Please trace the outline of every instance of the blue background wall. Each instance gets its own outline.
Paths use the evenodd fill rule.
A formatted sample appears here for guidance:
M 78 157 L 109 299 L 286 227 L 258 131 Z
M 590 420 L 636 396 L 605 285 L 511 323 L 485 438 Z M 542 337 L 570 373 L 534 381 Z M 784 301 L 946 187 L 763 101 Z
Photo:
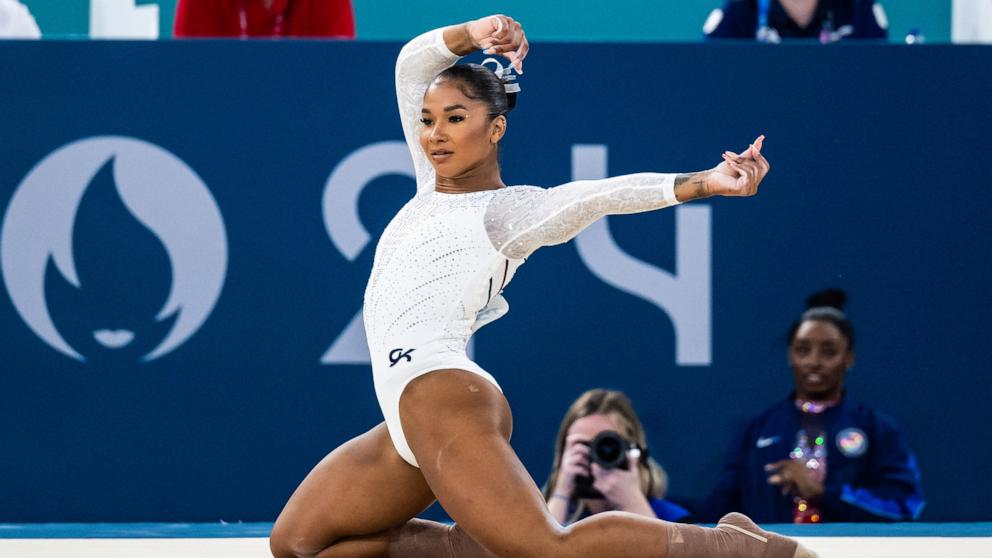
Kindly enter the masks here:
M 495 13 L 506 13 L 523 22 L 532 38 L 540 40 L 595 41 L 699 41 L 703 24 L 711 10 L 724 4 L 721 0 L 627 0 L 610 4 L 608 12 L 604 13 L 602 1 L 590 0 L 434 0 L 428 4 L 412 6 L 407 0 L 353 0 L 358 39 L 403 40 L 438 25 L 440 21 L 452 23 Z M 900 41 L 911 28 L 920 28 L 930 42 L 946 42 L 950 40 L 951 16 L 951 0 L 889 0 L 883 3 L 890 20 L 892 40 Z M 89 0 L 20 0 L 30 8 L 46 37 L 87 36 L 89 27 Z M 160 37 L 171 37 L 176 0 L 135 0 L 138 5 L 157 4 L 160 8 Z
M 992 53 L 983 47 L 809 46 L 653 46 L 536 44 L 503 154 L 506 182 L 550 186 L 570 180 L 573 144 L 608 145 L 610 173 L 698 170 L 716 164 L 723 149 L 740 148 L 761 132 L 773 170 L 757 199 L 707 201 L 712 220 L 712 365 L 677 366 L 671 322 L 660 309 L 601 282 L 586 269 L 572 244 L 544 249 L 523 267 L 507 295 L 514 310 L 476 336 L 476 356 L 500 381 L 516 413 L 515 447 L 540 483 L 550 467 L 552 441 L 562 414 L 574 397 L 589 387 L 610 386 L 631 393 L 677 493 L 701 493 L 713 483 L 733 431 L 743 420 L 786 395 L 791 385 L 782 336 L 809 292 L 833 284 L 851 293 L 850 315 L 859 330 L 858 359 L 849 381 L 850 394 L 898 418 L 919 458 L 929 502 L 924 520 L 990 520 L 982 494 L 992 493 L 985 466 L 992 458 L 985 432 L 992 398 L 986 354 L 992 192 L 986 177 L 992 77 L 980 71 Z M 0 43 L 0 76 L 13 76 L 0 91 L 0 209 L 6 214 L 15 191 L 32 168 L 59 146 L 94 136 L 130 136 L 165 148 L 190 166 L 209 188 L 225 221 L 229 261 L 223 291 L 205 324 L 177 350 L 145 364 L 134 351 L 100 350 L 88 335 L 104 306 L 79 312 L 74 293 L 55 273 L 45 280 L 49 307 L 58 328 L 86 348 L 87 362 L 70 359 L 45 344 L 24 324 L 7 293 L 0 300 L 0 522 L 272 520 L 299 480 L 329 449 L 381 421 L 366 366 L 320 365 L 320 358 L 356 313 L 372 259 L 371 245 L 350 262 L 329 241 L 320 209 L 325 181 L 342 158 L 370 143 L 402 139 L 393 97 L 392 64 L 400 44 L 195 42 Z M 149 315 L 161 306 L 170 276 L 160 243 L 125 212 L 107 183 L 82 202 L 72 241 L 77 264 L 88 271 L 81 291 L 96 289 L 146 323 L 135 343 L 162 339 Z M 674 211 L 609 219 L 611 232 L 624 251 L 657 267 L 674 271 Z M 389 175 L 368 185 L 359 201 L 359 214 L 375 238 L 414 189 L 410 179 Z

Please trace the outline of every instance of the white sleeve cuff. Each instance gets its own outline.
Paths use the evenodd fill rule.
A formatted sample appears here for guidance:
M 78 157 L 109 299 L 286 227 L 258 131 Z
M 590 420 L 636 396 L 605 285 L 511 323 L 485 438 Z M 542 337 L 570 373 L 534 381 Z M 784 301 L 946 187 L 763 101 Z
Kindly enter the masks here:
M 677 175 L 673 174 L 667 174 L 662 185 L 662 193 L 664 198 L 669 205 L 677 205 L 681 203 L 676 197 L 675 192 L 675 179 Z

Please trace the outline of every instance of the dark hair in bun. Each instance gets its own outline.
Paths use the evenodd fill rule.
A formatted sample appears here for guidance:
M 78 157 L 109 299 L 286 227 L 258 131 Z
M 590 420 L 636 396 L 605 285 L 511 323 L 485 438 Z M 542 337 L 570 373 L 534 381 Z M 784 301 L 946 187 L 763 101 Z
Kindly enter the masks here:
M 843 311 L 843 307 L 847 300 L 847 295 L 843 290 L 836 288 L 828 288 L 826 290 L 814 293 L 808 296 L 806 300 L 807 309 L 823 308 L 824 307 L 833 308 L 839 311 Z
M 501 77 L 485 66 L 477 64 L 461 64 L 450 67 L 438 74 L 436 80 L 449 80 L 457 82 L 459 88 L 466 97 L 484 102 L 489 108 L 488 114 L 491 119 L 508 113 L 515 107 L 516 103 L 517 92 L 507 92 L 508 87 L 515 77 L 508 72 Z M 519 89 L 511 86 L 510 88 Z
M 825 321 L 835 326 L 847 340 L 850 349 L 854 349 L 855 337 L 853 326 L 842 311 L 847 300 L 847 295 L 843 290 L 836 288 L 829 288 L 809 295 L 806 300 L 807 309 L 793 324 L 788 333 L 788 340 L 791 345 L 800 326 L 805 322 L 811 320 Z

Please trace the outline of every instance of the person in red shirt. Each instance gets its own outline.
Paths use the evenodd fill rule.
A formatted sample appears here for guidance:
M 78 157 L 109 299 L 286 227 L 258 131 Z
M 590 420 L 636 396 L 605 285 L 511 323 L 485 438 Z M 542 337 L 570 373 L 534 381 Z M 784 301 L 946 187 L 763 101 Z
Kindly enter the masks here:
M 355 38 L 355 24 L 351 0 L 178 0 L 174 28 L 175 37 L 312 37 Z

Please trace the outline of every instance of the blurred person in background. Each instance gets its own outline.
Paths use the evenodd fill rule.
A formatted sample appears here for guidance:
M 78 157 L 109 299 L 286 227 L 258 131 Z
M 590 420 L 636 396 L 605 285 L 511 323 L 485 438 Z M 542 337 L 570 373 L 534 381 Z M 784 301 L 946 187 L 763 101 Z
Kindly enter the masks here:
M 704 33 L 708 39 L 754 39 L 764 42 L 778 43 L 785 39 L 816 39 L 826 43 L 846 38 L 857 39 L 887 39 L 888 22 L 882 4 L 873 0 L 726 0 L 723 8 L 713 10 L 704 25 Z
M 705 522 L 731 511 L 740 511 L 761 522 L 778 523 L 905 521 L 917 519 L 924 506 L 919 470 L 896 422 L 846 394 L 845 379 L 854 362 L 854 328 L 842 310 L 847 297 L 843 291 L 830 289 L 809 296 L 806 309 L 789 330 L 788 360 L 793 374 L 794 392 L 750 421 L 741 437 L 731 449 L 732 454 L 712 494 L 704 502 L 683 502 L 692 510 L 695 519 Z
M 0 0 L 0 39 L 38 39 L 42 36 L 40 30 L 34 18 L 26 6 L 15 0 Z
M 351 0 L 178 0 L 173 34 L 177 37 L 308 37 L 355 38 L 355 25 Z
M 552 470 L 543 492 L 553 516 L 564 526 L 594 514 L 606 511 L 623 511 L 668 521 L 680 521 L 688 515 L 687 510 L 664 499 L 668 485 L 667 473 L 649 454 L 645 432 L 629 398 L 617 390 L 593 389 L 582 394 L 571 406 L 562 421 L 557 438 Z

